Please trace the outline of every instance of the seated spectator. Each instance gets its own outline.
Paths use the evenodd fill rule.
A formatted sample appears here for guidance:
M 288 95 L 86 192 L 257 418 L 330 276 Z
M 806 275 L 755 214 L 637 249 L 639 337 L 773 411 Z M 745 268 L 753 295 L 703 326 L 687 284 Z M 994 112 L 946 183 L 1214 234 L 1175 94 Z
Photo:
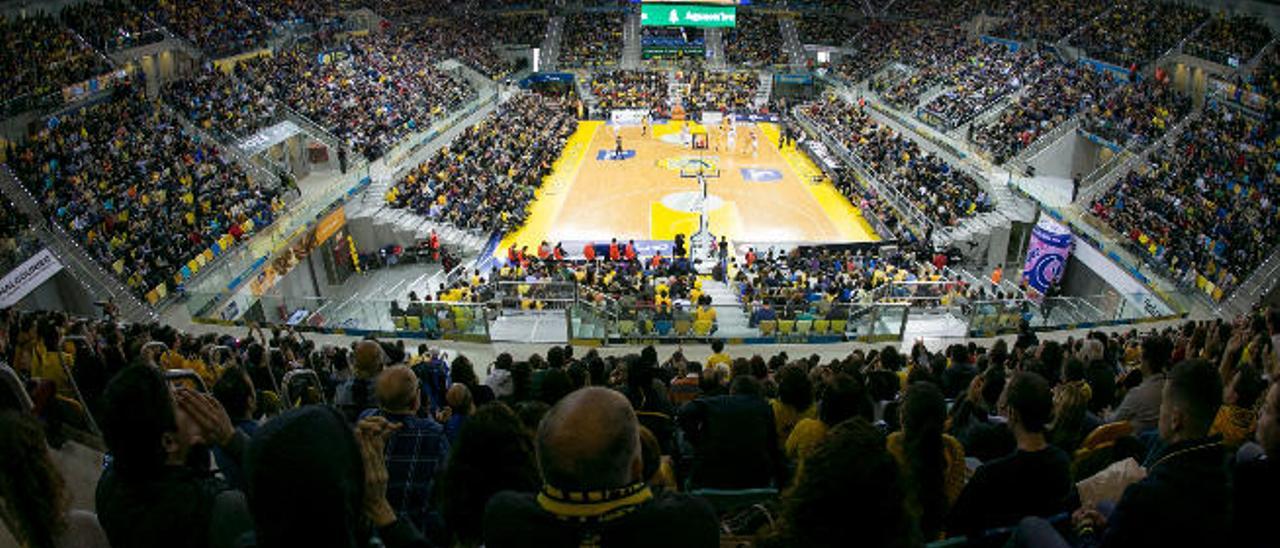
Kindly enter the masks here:
M 573 13 L 564 18 L 563 35 L 561 39 L 562 46 L 558 61 L 562 66 L 605 67 L 616 65 L 620 59 L 623 39 L 623 15 L 618 12 L 606 12 L 602 13 Z
M 805 462 L 805 471 L 784 499 L 780 530 L 760 544 L 766 547 L 801 546 L 818 547 L 857 546 L 890 548 L 922 545 L 923 540 L 906 503 L 906 488 L 898 467 L 885 447 L 882 435 L 863 418 L 859 417 L 841 422 L 830 431 Z
M 592 94 L 597 100 L 600 109 L 607 113 L 615 109 L 647 109 L 656 119 L 669 117 L 670 107 L 668 96 L 668 75 L 660 72 L 645 72 L 626 70 L 616 70 L 593 74 L 590 88 Z
M 772 412 L 767 401 L 762 397 L 760 382 L 749 375 L 736 376 L 730 385 L 729 395 L 700 397 L 682 407 L 679 412 L 678 420 L 686 439 L 694 449 L 694 459 L 687 483 L 696 488 L 738 489 L 770 487 L 781 487 L 785 480 L 785 466 L 777 440 L 777 432 Z
M 1108 2 L 1097 0 L 1089 0 L 1067 3 L 1062 3 L 1051 0 L 1032 0 L 1022 3 L 1023 7 L 1002 23 L 989 31 L 989 35 L 1022 40 L 1034 39 L 1046 43 L 1054 43 L 1092 20 L 1112 5 Z
M 1152 142 L 1191 111 L 1192 103 L 1191 98 L 1176 92 L 1171 84 L 1154 79 L 1146 79 L 1121 88 L 1103 101 L 1097 102 L 1086 110 L 1080 124 L 1084 130 L 1123 146 L 1127 146 L 1132 139 L 1142 145 Z
M 69 508 L 71 494 L 62 475 L 57 468 L 41 427 L 33 417 L 21 415 L 14 410 L 0 411 L 0 475 L 5 478 L 0 484 L 0 518 L 8 532 L 19 546 L 59 548 L 106 548 L 110 546 L 106 535 L 92 512 Z
M 184 115 L 194 124 L 219 136 L 223 142 L 236 143 L 276 121 L 276 104 L 261 91 L 242 82 L 235 81 L 219 68 L 209 65 L 190 78 L 172 81 L 163 87 L 162 94 L 166 101 L 175 106 L 175 110 Z
M 24 96 L 34 97 L 57 92 L 67 85 L 79 83 L 111 70 L 101 56 L 77 40 L 73 32 L 60 25 L 54 17 L 37 12 L 14 18 L 10 15 L 0 15 L 0 34 L 4 41 L 4 47 L 0 49 L 0 70 L 5 76 L 0 82 L 0 96 L 7 101 Z
M 967 472 L 963 447 L 955 438 L 943 433 L 946 417 L 946 404 L 941 393 L 932 382 L 915 382 L 907 389 L 901 414 L 902 430 L 889 435 L 886 441 L 888 451 L 897 461 L 905 489 L 907 507 L 916 518 L 926 539 L 938 538 L 943 532 L 947 513 L 959 496 L 965 482 Z
M 551 409 L 542 422 L 537 434 L 538 458 L 544 485 L 539 493 L 504 492 L 495 496 L 485 508 L 485 545 L 496 548 L 520 546 L 574 547 L 589 539 L 606 546 L 704 546 L 718 542 L 717 522 L 710 506 L 704 500 L 668 493 L 656 498 L 645 482 L 638 421 L 625 397 L 604 388 L 587 388 L 571 394 Z
M 778 384 L 778 398 L 770 400 L 776 427 L 779 447 L 783 447 L 798 422 L 805 419 L 815 419 L 817 415 L 817 407 L 814 403 L 813 384 L 802 366 L 793 364 L 785 367 L 777 372 Z
M 113 546 L 229 546 L 252 526 L 243 494 L 208 473 L 208 445 L 222 448 L 232 460 L 239 461 L 249 438 L 235 429 L 222 407 L 212 397 L 182 389 L 172 392 L 157 368 L 136 364 L 120 372 L 109 382 L 104 395 L 104 415 L 100 424 L 112 458 L 98 482 L 96 500 L 100 522 Z
M 1264 21 L 1250 14 L 1241 14 L 1228 16 L 1224 13 L 1217 13 L 1189 39 L 1184 50 L 1194 56 L 1228 66 L 1237 66 L 1245 64 L 1264 48 L 1272 39 L 1272 31 Z
M 241 3 L 228 0 L 212 0 L 200 4 L 165 0 L 144 0 L 136 4 L 158 22 L 191 41 L 196 46 L 212 57 L 224 57 L 262 46 L 269 34 L 268 22 Z
M 91 45 L 106 51 L 111 51 L 143 46 L 164 40 L 164 32 L 130 4 L 119 0 L 103 0 L 84 2 L 66 7 L 60 14 L 62 21 L 69 27 L 73 29 Z
M 1248 548 L 1259 548 L 1267 545 L 1271 537 L 1270 514 L 1267 509 L 1271 507 L 1270 495 L 1280 489 L 1280 424 L 1277 420 L 1280 415 L 1280 382 L 1273 378 L 1263 399 L 1256 429 L 1256 438 L 1264 454 L 1257 457 L 1241 459 L 1235 466 L 1233 478 L 1234 496 L 1234 517 L 1233 522 L 1235 545 Z
M 1052 395 L 1047 381 L 1036 373 L 1018 372 L 1008 382 L 1000 401 L 1001 414 L 1008 420 L 1009 427 L 1017 441 L 1017 450 L 1010 455 L 985 463 L 977 469 L 955 503 L 947 520 L 947 531 L 958 534 L 975 534 L 989 528 L 1016 525 L 1021 518 L 1027 516 L 1047 517 L 1067 510 L 1068 497 L 1071 493 L 1070 458 L 1066 453 L 1048 443 L 1044 434 L 1052 413 Z
M 1160 439 L 1166 445 L 1153 456 L 1145 478 L 1127 488 L 1109 516 L 1089 507 L 1073 514 L 1073 523 L 1079 527 L 1088 527 L 1101 538 L 1101 547 L 1147 545 L 1158 546 L 1215 544 L 1232 537 L 1230 484 L 1225 464 L 1225 452 L 1220 439 L 1208 434 L 1222 400 L 1222 382 L 1214 367 L 1203 361 L 1194 360 L 1180 363 L 1173 369 L 1165 386 L 1159 418 Z
M 532 436 L 512 410 L 504 404 L 495 402 L 479 407 L 461 428 L 440 482 L 439 504 L 454 546 L 476 547 L 483 543 L 482 517 L 486 506 L 494 495 L 503 491 L 526 493 L 537 491 L 541 484 Z
M 867 392 L 858 380 L 846 374 L 841 374 L 833 377 L 817 390 L 820 395 L 816 419 L 807 418 L 799 421 L 786 441 L 785 448 L 786 457 L 793 462 L 803 462 L 814 451 L 818 448 L 830 429 L 841 422 L 854 417 L 860 417 L 868 421 L 873 418 L 874 409 Z
M 396 428 L 386 440 L 386 465 L 388 476 L 386 497 L 396 513 L 414 524 L 419 531 L 431 538 L 443 537 L 442 525 L 430 498 L 437 475 L 444 466 L 449 450 L 449 442 L 442 427 L 432 419 L 417 416 L 420 410 L 419 383 L 412 370 L 404 366 L 395 366 L 384 369 L 376 378 L 376 394 L 379 407 L 362 412 L 359 418 L 381 417 Z
M 1167 377 L 1165 371 L 1171 361 L 1172 343 L 1164 336 L 1150 336 L 1142 341 L 1141 352 L 1141 384 L 1128 391 L 1118 407 L 1108 418 L 1108 422 L 1125 420 L 1131 422 L 1137 432 L 1149 431 L 1155 429 L 1159 420 L 1162 394 Z

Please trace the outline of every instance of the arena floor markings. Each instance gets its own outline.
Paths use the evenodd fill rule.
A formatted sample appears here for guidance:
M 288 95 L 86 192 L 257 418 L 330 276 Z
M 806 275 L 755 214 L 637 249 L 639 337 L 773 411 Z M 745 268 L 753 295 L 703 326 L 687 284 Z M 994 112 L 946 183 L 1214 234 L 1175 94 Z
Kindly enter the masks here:
M 607 241 L 612 238 L 643 240 L 668 240 L 678 233 L 690 234 L 697 229 L 699 190 L 696 180 L 680 177 L 680 170 L 702 165 L 719 171 L 719 178 L 709 180 L 710 222 L 712 232 L 735 241 L 760 242 L 865 242 L 879 239 L 858 210 L 826 180 L 812 184 L 822 173 L 801 151 L 778 148 L 778 128 L 773 124 L 739 124 L 734 150 L 723 150 L 727 143 L 716 127 L 708 128 L 712 149 L 690 150 L 681 145 L 682 125 L 675 122 L 655 126 L 650 134 L 642 138 L 640 126 L 621 128 L 623 152 L 635 151 L 620 160 L 614 158 L 616 128 L 597 122 L 583 122 L 572 136 L 533 206 L 526 226 L 501 242 L 494 254 L 502 256 L 511 244 L 535 249 L 541 241 Z M 761 134 L 758 154 L 753 157 L 749 151 L 751 131 Z M 565 249 L 575 255 L 579 249 Z M 693 127 L 694 134 L 704 128 Z

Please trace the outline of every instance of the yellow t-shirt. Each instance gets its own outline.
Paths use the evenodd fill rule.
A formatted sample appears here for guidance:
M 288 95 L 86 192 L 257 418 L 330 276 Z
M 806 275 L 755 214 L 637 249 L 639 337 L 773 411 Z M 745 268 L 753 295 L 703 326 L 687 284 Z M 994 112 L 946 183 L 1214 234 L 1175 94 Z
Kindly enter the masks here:
M 815 418 L 805 418 L 796 423 L 785 444 L 785 453 L 788 459 L 799 462 L 807 458 L 824 438 L 828 429 L 826 424 Z
M 721 352 L 720 353 L 716 353 L 709 357 L 706 363 L 706 367 L 711 368 L 719 368 L 726 372 L 726 376 L 731 370 L 730 366 L 732 359 L 727 353 Z
M 775 426 L 779 442 L 779 446 L 784 446 L 797 423 L 804 419 L 816 419 L 816 405 L 811 404 L 805 411 L 799 411 L 792 407 L 783 403 L 778 399 L 774 399 L 769 401 L 774 414 Z
M 711 307 L 698 307 L 694 314 L 695 320 L 700 321 L 709 321 L 714 323 L 717 317 L 715 309 Z

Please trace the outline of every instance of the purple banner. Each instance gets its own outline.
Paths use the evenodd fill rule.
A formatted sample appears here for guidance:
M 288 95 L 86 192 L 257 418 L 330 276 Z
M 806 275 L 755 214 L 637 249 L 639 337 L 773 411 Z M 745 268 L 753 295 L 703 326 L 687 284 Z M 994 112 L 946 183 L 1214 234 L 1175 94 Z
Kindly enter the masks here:
M 1028 249 L 1028 253 L 1023 272 L 1024 278 L 1027 282 L 1030 295 L 1038 301 L 1051 286 L 1061 280 L 1071 248 L 1072 236 L 1070 229 L 1048 217 L 1042 217 L 1033 229 Z

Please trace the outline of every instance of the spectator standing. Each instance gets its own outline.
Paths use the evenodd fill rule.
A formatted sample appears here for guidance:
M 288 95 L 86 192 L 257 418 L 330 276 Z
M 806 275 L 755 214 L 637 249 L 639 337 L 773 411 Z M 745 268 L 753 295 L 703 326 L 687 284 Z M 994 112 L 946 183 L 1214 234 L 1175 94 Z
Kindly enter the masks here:
M 956 439 L 943 433 L 946 419 L 946 403 L 941 393 L 934 384 L 927 382 L 916 382 L 909 387 L 904 398 L 901 418 L 902 430 L 889 435 L 886 441 L 889 453 L 895 458 L 901 471 L 906 493 L 907 506 L 918 519 L 920 527 L 926 539 L 937 539 L 942 532 L 947 511 L 956 500 L 963 488 L 967 472 L 963 447 Z
M 380 417 L 397 428 L 386 440 L 386 465 L 388 476 L 386 497 L 397 514 L 409 520 L 419 531 L 432 538 L 442 537 L 442 525 L 430 498 L 437 477 L 449 453 L 449 442 L 442 427 L 432 419 L 418 416 L 421 404 L 419 381 L 412 370 L 404 366 L 394 366 L 384 370 L 377 378 L 376 391 L 379 408 L 364 411 L 359 418 Z
M 354 375 L 337 388 L 334 402 L 352 424 L 364 410 L 375 406 L 373 380 L 381 371 L 387 360 L 384 350 L 375 340 L 363 340 L 356 344 L 354 352 Z
M 491 498 L 500 491 L 533 492 L 539 490 L 540 482 L 532 437 L 515 413 L 503 403 L 494 402 L 480 407 L 461 428 L 440 484 L 439 503 L 454 546 L 475 547 L 483 543 L 482 517 Z

